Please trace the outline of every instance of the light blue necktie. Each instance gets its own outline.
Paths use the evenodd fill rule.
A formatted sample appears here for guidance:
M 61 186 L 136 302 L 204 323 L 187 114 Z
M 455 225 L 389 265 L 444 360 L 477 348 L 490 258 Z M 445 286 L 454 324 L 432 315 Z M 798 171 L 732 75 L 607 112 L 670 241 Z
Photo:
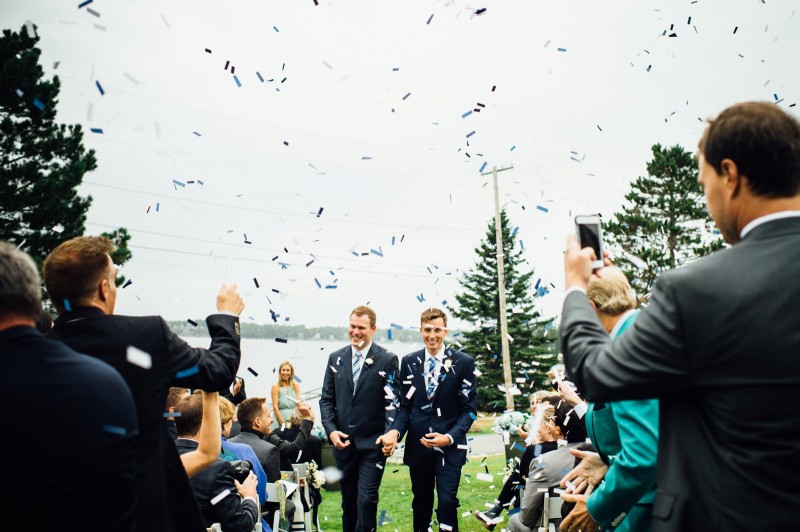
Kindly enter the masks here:
M 354 393 L 359 378 L 362 367 L 361 352 L 357 351 L 354 356 L 353 359 L 352 371 L 353 375 L 353 385 Z
M 435 369 L 436 369 L 436 360 L 434 357 L 430 357 L 428 366 L 429 380 L 427 390 L 427 396 L 429 400 L 433 395 L 437 385 Z

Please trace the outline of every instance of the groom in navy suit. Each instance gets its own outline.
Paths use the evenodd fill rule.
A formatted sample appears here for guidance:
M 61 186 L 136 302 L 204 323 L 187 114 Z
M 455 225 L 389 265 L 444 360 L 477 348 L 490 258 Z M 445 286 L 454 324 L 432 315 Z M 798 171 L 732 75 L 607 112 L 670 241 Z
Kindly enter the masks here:
M 433 507 L 435 485 L 438 502 L 437 514 L 440 530 L 458 532 L 457 496 L 462 466 L 467 462 L 467 449 L 466 434 L 476 417 L 477 399 L 477 381 L 473 357 L 444 345 L 444 340 L 448 333 L 446 314 L 437 307 L 422 312 L 420 329 L 426 348 L 406 355 L 401 362 L 400 377 L 402 388 L 398 413 L 391 429 L 379 439 L 387 456 L 392 454 L 398 440 L 408 433 L 403 462 L 409 466 L 413 496 L 413 526 L 415 532 L 425 532 L 429 529 Z
M 342 475 L 340 483 L 342 498 L 342 520 L 344 532 L 370 532 L 376 530 L 378 493 L 386 459 L 378 442 L 382 434 L 388 430 L 395 416 L 398 356 L 371 342 L 376 329 L 376 313 L 366 306 L 358 306 L 351 312 L 349 330 L 350 345 L 331 353 L 328 360 L 319 404 L 322 424 L 334 448 L 333 453 Z

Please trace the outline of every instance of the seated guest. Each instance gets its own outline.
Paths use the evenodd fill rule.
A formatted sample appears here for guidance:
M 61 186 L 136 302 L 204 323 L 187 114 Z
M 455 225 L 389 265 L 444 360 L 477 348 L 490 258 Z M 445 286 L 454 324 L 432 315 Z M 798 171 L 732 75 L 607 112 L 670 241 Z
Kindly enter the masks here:
M 539 438 L 541 442 L 548 442 L 566 440 L 566 444 L 559 447 L 555 450 L 543 454 L 531 461 L 520 511 L 509 518 L 508 527 L 510 532 L 531 532 L 538 527 L 543 513 L 544 493 L 549 489 L 558 486 L 562 478 L 572 467 L 575 457 L 569 452 L 585 441 L 586 433 L 584 423 L 574 412 L 572 405 L 561 399 L 556 405 L 542 403 L 542 415 L 539 430 Z
M 260 510 L 257 498 L 257 478 L 251 471 L 248 477 L 240 484 L 234 477 L 230 463 L 217 457 L 210 466 L 194 475 L 189 480 L 200 507 L 205 526 L 210 528 L 213 523 L 219 523 L 225 532 L 251 532 L 260 518 Z M 192 394 L 179 402 L 175 410 L 181 414 L 175 419 L 179 437 L 175 443 L 179 453 L 183 455 L 197 449 L 199 444 L 198 440 L 204 408 L 202 397 L 198 394 Z
M 595 469 L 607 469 L 604 479 L 590 494 L 580 493 L 585 490 L 568 490 L 562 497 L 565 502 L 574 502 L 575 506 L 562 523 L 562 530 L 597 530 L 599 526 L 620 531 L 646 531 L 652 529 L 651 518 L 656 489 L 659 401 L 655 399 L 589 403 L 586 419 L 587 432 L 602 461 Z M 608 267 L 599 272 L 602 277 L 593 277 L 588 284 L 587 297 L 611 338 L 615 338 L 632 324 L 636 316 L 636 299 L 625 275 L 617 268 Z M 567 476 L 573 485 L 580 486 L 584 480 L 586 486 L 596 484 L 586 472 L 593 462 L 588 456 L 575 472 Z
M 2 439 L 2 454 L 6 457 L 0 482 L 0 493 L 7 520 L 3 529 L 38 530 L 53 528 L 77 529 L 87 532 L 130 532 L 135 530 L 137 418 L 133 396 L 124 380 L 115 369 L 96 359 L 78 353 L 64 344 L 44 337 L 35 325 L 42 312 L 40 281 L 36 265 L 29 256 L 8 243 L 0 241 L 0 401 L 8 406 L 4 419 L 8 425 Z M 9 524 L 14 515 L 22 524 L 16 527 Z
M 175 407 L 179 401 L 190 394 L 190 390 L 182 387 L 170 387 L 167 397 L 165 413 L 167 428 L 173 440 L 177 438 L 177 430 L 175 427 L 174 416 L 170 415 L 174 413 Z
M 198 445 L 195 450 L 181 454 L 180 457 L 187 474 L 190 477 L 211 465 L 219 456 L 221 449 L 221 428 L 218 402 L 219 392 L 204 392 L 199 389 L 196 393 L 202 395 L 202 415 L 201 424 L 197 436 Z
M 557 449 L 557 441 L 540 441 L 538 427 L 532 427 L 530 438 L 521 426 L 519 430 L 520 435 L 530 440 L 525 449 L 521 458 L 515 458 L 512 472 L 505 481 L 498 497 L 491 508 L 485 512 L 476 511 L 474 515 L 484 527 L 490 530 L 494 530 L 504 509 L 511 506 L 520 507 L 520 501 L 518 496 L 519 488 L 524 486 L 532 460 L 542 454 Z M 553 404 L 558 404 L 560 397 L 549 392 L 543 391 L 537 391 L 530 395 L 530 408 L 534 418 L 538 408 L 544 401 Z
M 233 403 L 223 397 L 220 397 L 219 404 L 220 420 L 222 428 L 222 432 L 221 436 L 223 452 L 220 457 L 230 461 L 229 457 L 238 460 L 248 460 L 252 465 L 252 470 L 257 478 L 257 490 L 260 504 L 263 506 L 267 501 L 267 494 L 266 490 L 267 478 L 265 471 L 253 449 L 248 444 L 237 443 L 229 441 L 230 429 L 235 418 L 235 407 Z
M 289 442 L 293 442 L 301 432 L 301 426 L 305 417 L 296 406 L 284 428 L 271 432 L 278 437 Z M 322 463 L 321 458 L 322 441 L 317 437 L 309 433 L 304 450 L 303 456 L 298 459 L 297 462 L 306 462 L 314 460 L 319 467 Z M 312 419 L 312 429 L 313 427 L 313 416 Z

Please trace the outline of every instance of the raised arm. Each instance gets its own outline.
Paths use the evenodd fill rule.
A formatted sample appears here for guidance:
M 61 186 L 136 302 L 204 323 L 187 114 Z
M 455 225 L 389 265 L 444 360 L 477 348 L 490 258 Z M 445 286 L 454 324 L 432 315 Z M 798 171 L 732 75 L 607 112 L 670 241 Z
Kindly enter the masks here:
M 197 449 L 181 455 L 181 460 L 188 476 L 192 476 L 206 468 L 219 456 L 221 449 L 221 424 L 218 400 L 219 392 L 202 392 L 203 396 L 203 418 L 198 436 L 199 444 Z

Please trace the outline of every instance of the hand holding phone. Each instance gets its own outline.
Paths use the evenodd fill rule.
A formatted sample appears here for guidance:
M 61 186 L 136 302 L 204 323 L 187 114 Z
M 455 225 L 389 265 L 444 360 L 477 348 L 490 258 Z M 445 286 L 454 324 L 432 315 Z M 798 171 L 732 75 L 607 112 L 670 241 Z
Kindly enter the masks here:
M 601 226 L 601 218 L 597 215 L 580 215 L 575 217 L 576 228 L 581 248 L 590 247 L 594 250 L 596 256 L 596 260 L 592 262 L 592 269 L 601 269 L 604 265 L 604 259 Z

